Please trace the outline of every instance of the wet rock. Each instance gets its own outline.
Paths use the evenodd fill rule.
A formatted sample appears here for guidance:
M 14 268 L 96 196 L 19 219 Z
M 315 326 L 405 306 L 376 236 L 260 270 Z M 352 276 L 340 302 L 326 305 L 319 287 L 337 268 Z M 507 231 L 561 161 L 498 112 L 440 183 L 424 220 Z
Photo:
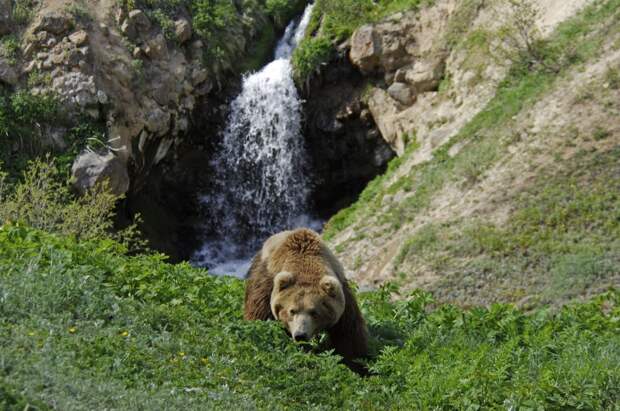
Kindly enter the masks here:
M 170 122 L 170 113 L 162 110 L 161 108 L 157 107 L 149 112 L 146 116 L 145 123 L 146 129 L 152 133 L 159 135 L 165 133 L 168 129 Z
M 121 25 L 121 30 L 122 34 L 131 40 L 135 40 L 137 36 L 137 32 L 135 27 L 127 18 Z
M 10 33 L 11 29 L 11 22 L 12 0 L 0 0 L 0 35 L 4 35 Z
M 127 192 L 129 188 L 129 176 L 125 164 L 113 153 L 109 153 L 104 155 L 93 152 L 84 152 L 75 159 L 72 168 L 72 174 L 74 181 L 74 187 L 78 193 L 82 195 L 97 185 L 107 180 L 112 193 L 116 195 L 121 195 Z
M 10 85 L 16 85 L 18 81 L 19 77 L 17 72 L 13 66 L 4 58 L 0 57 L 0 83 L 4 83 Z
M 192 78 L 192 85 L 196 86 L 202 83 L 207 79 L 208 73 L 206 69 L 199 69 L 197 68 L 192 71 L 191 80 Z
M 166 57 L 168 52 L 165 38 L 162 34 L 158 34 L 153 38 L 148 41 L 148 44 L 144 51 L 150 59 L 162 59 Z
M 40 16 L 38 20 L 35 24 L 33 28 L 33 32 L 46 31 L 53 34 L 58 35 L 65 33 L 70 28 L 71 24 L 71 18 L 64 14 L 57 12 L 53 11 L 47 13 Z
M 137 9 L 129 12 L 127 20 L 134 26 L 136 30 L 140 33 L 145 33 L 149 30 L 151 26 L 151 22 L 143 11 Z
M 190 23 L 185 19 L 180 19 L 175 22 L 175 34 L 176 38 L 181 45 L 191 39 L 192 31 Z

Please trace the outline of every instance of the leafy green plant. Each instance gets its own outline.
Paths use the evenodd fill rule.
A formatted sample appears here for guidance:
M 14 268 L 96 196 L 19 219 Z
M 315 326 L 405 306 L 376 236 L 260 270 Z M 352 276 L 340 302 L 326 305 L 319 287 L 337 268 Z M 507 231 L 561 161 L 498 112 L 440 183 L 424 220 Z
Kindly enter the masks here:
M 0 57 L 4 57 L 10 64 L 15 64 L 20 53 L 20 46 L 18 38 L 14 35 L 5 35 L 0 38 Z
M 12 20 L 15 24 L 24 26 L 29 23 L 32 17 L 34 12 L 39 5 L 39 1 L 35 0 L 15 0 L 13 3 Z
M 620 292 L 609 291 L 585 303 L 568 305 L 555 314 L 543 309 L 527 314 L 505 304 L 467 310 L 448 305 L 437 306 L 430 295 L 419 290 L 394 301 L 399 288 L 390 284 L 378 291 L 359 294 L 360 304 L 370 328 L 374 353 L 369 363 L 374 375 L 364 379 L 355 375 L 329 353 L 306 352 L 294 343 L 277 322 L 252 322 L 242 320 L 243 281 L 214 276 L 186 264 L 170 265 L 159 255 L 126 257 L 124 248 L 111 241 L 84 241 L 48 234 L 12 222 L 0 228 L 0 335 L 1 391 L 5 403 L 60 408 L 239 409 L 374 409 L 388 406 L 392 409 L 499 409 L 505 407 L 612 409 L 620 399 L 616 388 L 620 382 L 620 325 Z
M 121 232 L 113 232 L 113 220 L 116 204 L 119 198 L 110 193 L 106 183 L 100 184 L 79 198 L 73 196 L 65 175 L 60 173 L 53 160 L 32 160 L 26 169 L 21 180 L 13 185 L 6 184 L 6 172 L 0 176 L 0 223 L 18 221 L 43 230 L 74 236 L 82 240 L 112 238 L 122 241 L 128 246 L 134 249 L 144 248 L 144 244 L 133 226 Z
M 314 71 L 319 69 L 321 64 L 328 62 L 332 56 L 333 50 L 331 42 L 327 39 L 323 38 L 313 38 L 302 42 L 294 52 L 292 60 L 294 68 L 294 74 L 297 79 L 304 79 L 311 75 Z

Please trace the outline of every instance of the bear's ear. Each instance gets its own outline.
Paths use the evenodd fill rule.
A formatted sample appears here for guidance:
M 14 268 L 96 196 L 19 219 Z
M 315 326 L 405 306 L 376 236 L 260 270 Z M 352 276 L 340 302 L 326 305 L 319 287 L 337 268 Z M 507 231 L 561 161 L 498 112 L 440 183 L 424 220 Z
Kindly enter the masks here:
M 320 284 L 322 289 L 325 294 L 331 297 L 336 298 L 343 296 L 342 286 L 339 281 L 335 278 L 331 276 L 324 276 L 321 280 Z
M 295 283 L 295 278 L 293 274 L 289 272 L 284 271 L 277 274 L 274 279 L 274 291 L 280 291 L 284 290 L 289 287 Z

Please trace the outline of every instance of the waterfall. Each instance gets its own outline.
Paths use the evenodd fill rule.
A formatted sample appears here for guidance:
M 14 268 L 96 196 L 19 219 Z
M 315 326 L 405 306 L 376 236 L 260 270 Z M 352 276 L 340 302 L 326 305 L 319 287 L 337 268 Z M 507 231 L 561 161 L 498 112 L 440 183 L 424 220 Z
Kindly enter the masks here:
M 311 225 L 306 208 L 308 193 L 309 173 L 301 130 L 301 103 L 292 76 L 291 55 L 303 37 L 311 15 L 312 5 L 308 5 L 300 20 L 291 22 L 276 47 L 273 61 L 259 71 L 244 78 L 241 92 L 230 105 L 227 123 L 218 149 L 214 156 L 213 165 L 215 172 L 213 187 L 201 199 L 206 215 L 205 242 L 193 257 L 193 264 L 208 267 L 212 273 L 245 276 L 250 259 L 263 240 L 281 230 L 303 225 Z

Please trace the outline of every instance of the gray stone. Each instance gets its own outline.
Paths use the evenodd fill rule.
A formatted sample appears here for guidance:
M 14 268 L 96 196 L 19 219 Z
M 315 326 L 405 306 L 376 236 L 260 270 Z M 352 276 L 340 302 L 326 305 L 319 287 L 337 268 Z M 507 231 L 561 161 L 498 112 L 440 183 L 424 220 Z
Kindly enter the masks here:
M 65 33 L 71 26 L 71 19 L 67 15 L 54 11 L 45 14 L 41 16 L 35 24 L 33 28 L 33 32 L 47 31 L 48 32 L 57 35 Z
M 170 120 L 170 113 L 164 111 L 158 107 L 146 114 L 146 119 L 145 123 L 146 129 L 152 133 L 160 135 L 168 131 Z
M 182 44 L 190 40 L 192 35 L 192 31 L 190 23 L 185 19 L 180 19 L 175 22 L 175 35 L 179 43 Z
M 0 35 L 4 35 L 10 33 L 11 29 L 11 22 L 12 0 L 0 0 Z
M 0 57 L 0 82 L 5 83 L 11 85 L 16 85 L 18 81 L 19 77 L 17 72 L 13 66 L 4 58 Z
M 74 181 L 74 187 L 79 194 L 83 195 L 88 191 L 104 181 L 108 181 L 110 191 L 115 195 L 121 195 L 127 192 L 129 188 L 129 176 L 125 164 L 111 152 L 104 155 L 89 151 L 79 155 L 74 162 L 72 168 L 72 174 Z
M 445 60 L 441 58 L 434 58 L 436 59 L 421 60 L 416 62 L 413 67 L 406 70 L 404 74 L 404 81 L 411 85 L 416 94 L 436 90 L 444 74 L 445 66 Z
M 108 99 L 109 100 L 107 95 L 104 91 L 100 90 L 98 90 L 97 93 L 97 99 L 99 103 L 104 105 L 108 103 Z
M 137 32 L 135 27 L 127 18 L 121 25 L 121 31 L 125 36 L 131 40 L 134 40 L 137 36 Z
M 129 12 L 127 20 L 131 22 L 137 30 L 141 33 L 146 33 L 150 29 L 151 25 L 150 21 L 144 12 L 141 10 L 136 9 Z
M 387 90 L 389 95 L 394 99 L 400 103 L 407 106 L 413 104 L 413 96 L 411 91 L 408 85 L 404 83 L 399 82 L 395 82 Z
M 196 86 L 202 83 L 203 82 L 207 79 L 208 73 L 206 69 L 203 69 L 197 68 L 192 71 L 191 77 L 192 81 L 192 85 Z
M 162 34 L 158 34 L 153 38 L 148 41 L 148 45 L 145 49 L 145 53 L 152 59 L 162 59 L 167 57 L 167 46 L 165 38 Z
M 358 67 L 365 74 L 371 73 L 377 69 L 380 61 L 381 49 L 380 42 L 376 34 L 372 25 L 365 25 L 355 31 L 351 39 L 351 48 L 349 56 L 352 63 Z

